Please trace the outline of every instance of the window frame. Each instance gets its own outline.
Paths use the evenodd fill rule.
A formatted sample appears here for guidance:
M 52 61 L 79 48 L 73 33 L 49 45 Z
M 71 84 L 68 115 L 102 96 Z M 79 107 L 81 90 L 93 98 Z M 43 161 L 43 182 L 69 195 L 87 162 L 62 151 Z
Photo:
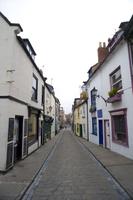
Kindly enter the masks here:
M 91 106 L 95 106 L 96 108 L 96 98 L 95 89 L 94 87 L 91 91 Z M 94 93 L 94 94 L 93 95 L 93 93 Z
M 28 141 L 28 144 L 29 146 L 33 144 L 38 141 L 38 125 L 39 121 L 38 123 L 39 119 L 38 113 L 36 113 L 32 112 L 28 120 L 28 139 L 27 137 Z M 35 126 L 36 131 L 35 129 L 35 134 L 32 134 L 33 135 L 32 139 L 30 138 L 31 134 L 33 130 L 33 124 L 36 123 L 35 125 L 36 127 Z M 32 121 L 34 123 L 31 123 L 31 120 L 34 118 L 31 119 L 32 114 L 35 118 L 34 117 L 35 121 L 34 122 Z
M 92 117 L 92 134 L 96 136 L 97 136 L 97 117 Z M 96 125 L 96 132 L 93 130 L 95 129 L 94 126 L 95 125 Z M 94 124 L 94 120 L 95 120 L 95 124 Z
M 36 102 L 37 102 L 38 96 L 38 79 L 33 73 L 32 82 L 32 95 L 31 99 Z M 33 82 L 35 78 L 36 84 L 36 88 L 34 87 Z M 33 90 L 35 94 L 35 97 L 33 97 Z
M 41 102 L 43 106 L 44 104 L 44 86 L 42 84 L 42 99 Z
M 111 119 L 112 133 L 112 141 L 117 144 L 119 144 L 123 146 L 128 147 L 128 134 L 127 119 L 127 110 L 128 109 L 125 108 L 121 109 L 110 111 Z M 115 132 L 115 129 L 114 116 L 124 116 L 125 128 L 125 140 L 120 140 L 116 139 L 117 135 Z
M 122 79 L 121 70 L 121 66 L 120 65 L 112 72 L 111 73 L 109 76 L 110 76 L 110 83 L 111 89 L 116 88 L 118 87 L 113 87 L 120 82 L 121 82 L 121 88 L 118 89 L 118 91 L 122 90 Z M 113 84 L 112 78 L 118 71 L 119 69 L 120 71 L 120 78 L 121 76 L 120 80 L 118 80 L 114 83 Z

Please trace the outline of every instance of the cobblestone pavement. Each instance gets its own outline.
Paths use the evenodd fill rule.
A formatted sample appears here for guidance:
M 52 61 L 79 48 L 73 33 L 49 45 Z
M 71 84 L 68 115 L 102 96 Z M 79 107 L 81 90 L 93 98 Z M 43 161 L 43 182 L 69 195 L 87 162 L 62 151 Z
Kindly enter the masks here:
M 37 182 L 31 188 L 29 191 L 30 194 L 29 197 L 25 197 L 22 199 L 33 200 L 120 200 L 129 199 L 123 191 L 119 186 L 106 171 L 85 148 L 81 145 L 73 134 L 68 130 L 64 130 L 61 140 L 59 142 L 56 146 L 50 158 L 47 163 L 47 166 L 43 169 Z

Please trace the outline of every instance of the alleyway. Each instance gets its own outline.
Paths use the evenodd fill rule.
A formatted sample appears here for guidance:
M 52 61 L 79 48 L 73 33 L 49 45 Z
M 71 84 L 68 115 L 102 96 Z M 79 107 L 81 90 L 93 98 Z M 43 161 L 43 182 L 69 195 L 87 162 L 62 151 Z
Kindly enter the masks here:
M 51 154 L 49 159 L 42 170 L 42 171 L 37 179 L 31 186 L 23 198 L 23 200 L 29 199 L 36 200 L 98 200 L 115 200 L 129 199 L 126 195 L 107 172 L 84 147 L 74 135 L 68 130 L 64 130 L 60 139 L 55 148 Z

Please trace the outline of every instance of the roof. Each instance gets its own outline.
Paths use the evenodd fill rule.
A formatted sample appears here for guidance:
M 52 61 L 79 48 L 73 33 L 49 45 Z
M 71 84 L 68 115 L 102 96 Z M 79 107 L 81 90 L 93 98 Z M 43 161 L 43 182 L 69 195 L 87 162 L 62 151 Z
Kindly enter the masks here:
M 49 89 L 50 93 L 54 94 L 54 87 L 51 85 L 47 83 L 46 84 L 47 88 Z
M 22 32 L 23 30 L 20 24 L 18 23 L 12 23 L 4 16 L 2 12 L 0 12 L 0 16 L 9 24 L 7 25 L 14 26 L 18 26 L 19 27 Z
M 113 37 L 109 42 L 108 46 L 106 47 L 109 48 L 111 49 L 110 50 L 110 52 L 109 50 L 106 56 L 102 62 L 100 63 L 98 63 L 92 66 L 88 72 L 90 72 L 92 69 L 92 74 L 91 75 L 87 81 L 88 82 L 93 75 L 100 69 L 105 62 L 109 56 L 114 50 L 118 45 L 123 38 L 124 32 L 123 30 L 120 30 L 116 32 Z M 114 42 L 114 44 L 113 45 L 111 48 L 110 47 L 111 46 L 113 42 Z M 114 41 L 116 37 L 117 39 L 115 42 Z M 119 34 L 118 38 L 117 38 L 117 34 L 118 36 Z
M 44 81 L 46 81 L 46 79 L 42 74 L 38 67 L 37 66 L 35 62 L 32 58 L 28 50 L 27 49 L 23 40 L 20 36 L 16 36 L 18 40 L 18 41 L 26 54 L 27 55 L 29 59 L 32 63 L 39 74 L 43 80 Z
M 60 102 L 58 98 L 56 96 L 55 99 L 56 103 L 60 104 Z
M 130 20 L 125 29 L 124 36 L 127 38 L 131 36 L 132 34 L 133 36 L 133 14 Z
M 93 65 L 89 70 L 88 73 L 94 68 L 92 67 L 96 67 L 94 66 L 97 65 L 96 69 L 93 72 L 91 76 L 91 78 L 93 74 L 94 75 L 96 71 L 100 70 L 99 69 L 103 64 L 109 56 L 114 50 L 117 47 L 121 40 L 125 38 L 126 39 L 131 38 L 129 37 L 133 37 L 133 14 L 131 18 L 129 21 L 130 22 L 121 22 L 119 26 L 120 30 L 119 30 L 114 34 L 113 38 L 109 40 L 109 43 L 107 47 L 108 49 L 112 43 L 113 43 L 115 38 L 119 35 L 119 36 L 116 43 L 113 46 L 106 56 L 104 60 L 100 63 Z M 88 82 L 90 78 L 86 81 L 87 82 Z
M 51 85 L 45 82 L 45 85 L 50 93 L 52 94 L 56 102 L 55 92 L 54 91 L 54 87 Z
M 75 102 L 74 100 L 73 110 L 74 108 L 74 110 L 84 104 L 87 103 L 87 98 L 86 100 L 82 100 L 79 98 L 78 97 L 79 102 Z
M 36 54 L 36 53 L 28 38 L 25 38 L 23 39 L 24 43 L 28 44 L 28 45 L 32 51 L 35 56 Z

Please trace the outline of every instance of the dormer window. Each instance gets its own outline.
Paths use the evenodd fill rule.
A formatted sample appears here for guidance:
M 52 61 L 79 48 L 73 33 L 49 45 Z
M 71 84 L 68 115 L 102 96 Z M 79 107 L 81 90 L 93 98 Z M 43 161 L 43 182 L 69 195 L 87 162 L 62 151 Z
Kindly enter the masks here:
M 33 60 L 35 60 L 35 56 L 36 54 L 29 40 L 27 39 L 23 39 L 23 41 L 25 45 L 25 46 Z

